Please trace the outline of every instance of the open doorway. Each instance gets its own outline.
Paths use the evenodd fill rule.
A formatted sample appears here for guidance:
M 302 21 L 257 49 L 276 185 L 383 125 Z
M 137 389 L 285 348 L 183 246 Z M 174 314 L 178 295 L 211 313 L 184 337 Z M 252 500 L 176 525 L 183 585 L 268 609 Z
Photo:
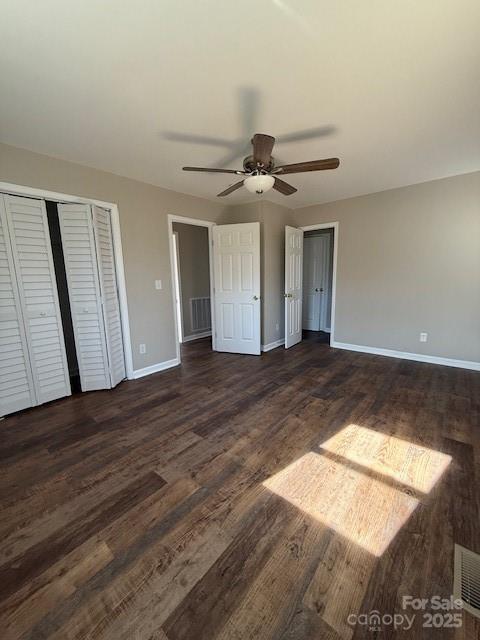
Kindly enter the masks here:
M 307 337 L 311 340 L 328 343 L 332 346 L 335 342 L 334 331 L 335 314 L 336 270 L 338 247 L 338 222 L 322 223 L 301 228 L 285 226 L 285 349 L 292 347 Z
M 175 293 L 172 299 L 176 334 L 176 364 L 182 361 L 181 343 L 194 341 L 200 338 L 211 339 L 211 350 L 234 353 L 261 355 L 260 270 L 260 222 L 217 225 L 211 222 L 169 214 L 168 219 L 172 289 Z M 206 228 L 207 243 L 192 242 L 194 256 L 202 256 L 203 266 L 187 266 L 183 254 L 182 232 L 189 226 Z M 202 268 L 205 275 L 205 265 L 208 264 L 208 293 L 204 276 L 204 290 L 191 289 L 192 280 L 198 277 L 198 270 Z
M 330 343 L 333 281 L 334 233 L 334 228 L 309 230 L 304 233 L 303 254 L 302 329 L 304 338 L 312 339 L 318 342 Z
M 176 218 L 171 224 L 172 258 L 172 269 L 178 342 L 182 344 L 203 338 L 211 338 L 212 334 L 210 256 L 209 227 L 201 224 L 191 224 Z

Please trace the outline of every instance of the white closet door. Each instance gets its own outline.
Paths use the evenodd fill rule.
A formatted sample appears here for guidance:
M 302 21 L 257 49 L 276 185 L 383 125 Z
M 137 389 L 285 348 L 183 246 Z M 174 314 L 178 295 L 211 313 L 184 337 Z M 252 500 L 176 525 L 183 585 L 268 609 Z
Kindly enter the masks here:
M 69 296 L 76 349 L 82 391 L 89 391 L 110 388 L 111 386 L 102 308 L 91 208 L 89 204 L 58 204 L 58 210 Z
M 71 394 L 69 376 L 51 247 L 45 203 L 39 200 L 20 197 L 6 196 L 4 198 L 17 280 L 37 401 L 40 404 Z
M 110 367 L 111 387 L 115 386 L 126 377 L 122 329 L 116 277 L 115 262 L 110 212 L 97 206 L 92 206 L 94 231 L 96 243 L 101 295 L 103 304 L 107 350 Z
M 35 405 L 36 401 L 20 302 L 8 230 L 4 198 L 0 193 L 0 417 Z

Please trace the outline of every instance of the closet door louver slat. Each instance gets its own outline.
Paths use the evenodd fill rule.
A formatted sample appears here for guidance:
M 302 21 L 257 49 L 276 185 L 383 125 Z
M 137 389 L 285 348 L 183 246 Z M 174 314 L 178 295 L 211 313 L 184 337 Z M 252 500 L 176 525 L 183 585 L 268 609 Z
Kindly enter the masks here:
M 9 236 L 4 196 L 0 194 L 0 417 L 35 405 L 36 401 L 34 389 L 19 295 L 17 285 Z
M 96 243 L 101 295 L 102 295 L 107 349 L 110 367 L 111 387 L 116 386 L 126 375 L 124 357 L 123 337 L 117 287 L 113 241 L 111 225 L 110 212 L 96 206 L 92 206 L 94 231 Z
M 12 253 L 30 361 L 32 377 L 37 403 L 41 404 L 71 394 L 63 333 L 46 211 L 44 202 L 39 200 L 12 196 L 4 196 L 6 215 L 12 249 Z M 56 353 L 59 358 L 55 361 L 44 358 L 45 350 L 51 353 Z
M 89 204 L 59 204 L 58 209 L 69 295 L 82 390 L 87 391 L 111 388 L 111 386 L 99 282 L 97 260 L 91 209 Z

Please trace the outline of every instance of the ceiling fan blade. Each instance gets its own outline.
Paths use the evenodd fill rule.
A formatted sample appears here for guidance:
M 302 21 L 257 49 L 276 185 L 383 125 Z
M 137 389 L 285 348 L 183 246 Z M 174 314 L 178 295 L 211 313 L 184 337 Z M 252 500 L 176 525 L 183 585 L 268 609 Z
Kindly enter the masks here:
M 331 169 L 335 169 L 339 166 L 340 162 L 338 158 L 330 158 L 321 160 L 303 162 L 281 166 L 274 169 L 273 174 L 278 174 L 282 175 L 289 174 L 307 172 Z
M 334 126 L 328 125 L 326 126 L 318 127 L 294 132 L 280 136 L 276 137 L 276 144 L 296 142 L 308 140 L 316 138 L 323 137 L 333 134 L 336 130 Z
M 207 136 L 197 135 L 172 131 L 167 131 L 162 133 L 163 138 L 171 141 L 210 146 L 229 148 L 232 143 L 228 140 Z
M 191 167 L 183 167 L 182 169 L 186 171 L 203 172 L 222 173 L 231 174 L 244 175 L 245 172 L 240 170 L 226 169 L 211 168 Z
M 243 180 L 239 182 L 232 185 L 225 190 L 218 194 L 217 193 L 217 197 L 223 197 L 228 195 L 243 186 Z
M 297 192 L 297 189 L 292 186 L 286 182 L 282 180 L 281 180 L 277 177 L 275 177 L 275 182 L 273 186 L 274 189 L 287 196 Z
M 266 167 L 269 165 L 273 148 L 275 141 L 274 137 L 264 134 L 257 134 L 252 137 L 253 153 L 253 158 L 255 163 Z

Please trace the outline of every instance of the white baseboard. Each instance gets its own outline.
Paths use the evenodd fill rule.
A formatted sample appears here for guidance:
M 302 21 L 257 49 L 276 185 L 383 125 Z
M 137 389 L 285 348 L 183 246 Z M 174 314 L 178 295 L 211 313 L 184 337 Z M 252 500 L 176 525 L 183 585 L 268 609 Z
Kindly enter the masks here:
M 267 352 L 276 348 L 280 346 L 284 345 L 285 341 L 284 339 L 280 339 L 276 341 L 269 343 L 265 345 L 262 345 L 261 349 L 263 352 Z
M 210 331 L 189 335 L 183 337 L 183 342 L 187 342 L 202 338 L 209 337 L 212 335 L 211 329 Z
M 165 370 L 176 366 L 180 364 L 179 358 L 175 358 L 170 360 L 151 365 L 141 369 L 133 371 L 133 379 L 137 379 L 145 376 Z
M 441 365 L 480 371 L 480 362 L 460 360 L 422 354 L 411 353 L 381 348 L 359 345 L 345 343 L 333 341 L 330 347 L 359 352 L 396 358 Z

